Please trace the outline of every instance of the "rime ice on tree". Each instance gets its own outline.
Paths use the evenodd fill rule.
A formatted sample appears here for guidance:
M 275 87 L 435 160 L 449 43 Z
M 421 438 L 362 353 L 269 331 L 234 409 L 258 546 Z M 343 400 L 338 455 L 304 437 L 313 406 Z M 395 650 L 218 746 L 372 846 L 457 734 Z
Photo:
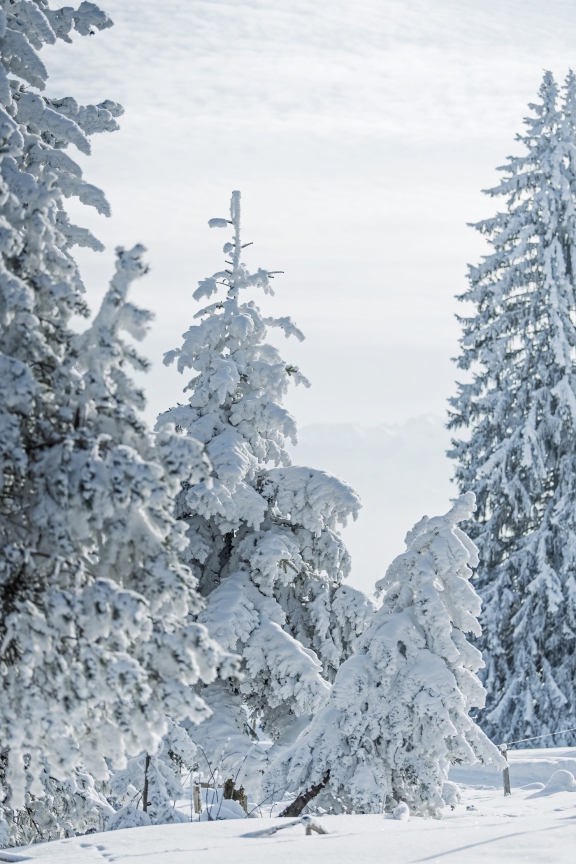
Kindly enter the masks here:
M 470 527 L 481 554 L 478 588 L 484 602 L 482 648 L 487 667 L 483 676 L 488 693 L 487 706 L 479 718 L 487 733 L 501 742 L 576 727 L 576 367 L 576 300 L 574 271 L 576 260 L 576 78 L 570 71 L 561 100 L 551 73 L 546 73 L 524 135 L 517 137 L 528 153 L 508 160 L 500 186 L 487 191 L 491 197 L 505 197 L 506 210 L 474 226 L 488 238 L 493 250 L 478 267 L 470 267 L 470 288 L 460 299 L 474 303 L 475 313 L 463 322 L 462 352 L 457 365 L 473 371 L 472 383 L 459 385 L 459 395 L 452 400 L 451 428 L 470 428 L 470 436 L 455 442 L 450 456 L 457 460 L 456 476 L 461 489 L 474 489 L 478 503 L 478 521 Z M 573 733 L 553 738 L 556 745 L 576 743 Z
M 107 214 L 109 208 L 102 193 L 82 179 L 82 171 L 66 151 L 70 144 L 88 154 L 90 134 L 115 130 L 122 108 L 111 101 L 82 107 L 70 98 L 55 100 L 39 95 L 48 74 L 36 50 L 75 29 L 82 34 L 109 27 L 112 21 L 91 2 L 54 11 L 42 0 L 14 3 L 0 3 L 0 647 L 2 694 L 0 701 L 0 844 L 29 842 L 33 825 L 36 838 L 48 839 L 87 828 L 91 806 L 107 808 L 92 781 L 108 776 L 106 759 L 118 764 L 145 748 L 154 753 L 167 726 L 166 715 L 199 720 L 209 712 L 192 686 L 212 680 L 229 659 L 191 617 L 201 606 L 193 575 L 179 557 L 187 542 L 184 529 L 172 517 L 173 501 L 184 477 L 191 483 L 206 478 L 208 466 L 200 444 L 167 428 L 154 440 L 135 412 L 143 401 L 127 374 L 128 367 L 146 365 L 120 336 L 124 330 L 141 339 L 150 317 L 125 299 L 130 283 L 145 272 L 142 247 L 118 251 L 116 272 L 97 318 L 82 336 L 75 335 L 68 325 L 74 313 L 86 313 L 79 273 L 70 251 L 73 244 L 103 248 L 89 232 L 68 222 L 63 200 L 71 195 Z
M 462 496 L 445 516 L 420 520 L 406 537 L 407 551 L 396 558 L 377 586 L 384 600 L 365 633 L 358 640 L 354 655 L 340 666 L 328 701 L 297 741 L 272 764 L 265 779 L 265 793 L 288 791 L 300 794 L 297 806 L 303 807 L 311 793 L 324 789 L 355 812 L 374 813 L 403 801 L 417 814 L 438 816 L 443 805 L 442 790 L 450 764 L 493 762 L 502 767 L 503 757 L 468 715 L 469 710 L 483 705 L 485 692 L 476 674 L 482 663 L 480 652 L 467 641 L 467 633 L 479 636 L 480 599 L 470 584 L 471 568 L 477 565 L 477 548 L 456 525 L 472 516 L 475 495 L 468 493 Z
M 253 721 L 258 720 L 266 733 L 278 741 L 293 726 L 295 718 L 315 713 L 328 696 L 331 678 L 364 627 L 372 607 L 362 593 L 340 585 L 350 568 L 349 557 L 336 528 L 358 512 L 359 498 L 345 482 L 316 469 L 292 466 L 284 445 L 287 438 L 296 441 L 296 424 L 281 403 L 291 381 L 309 385 L 297 368 L 284 362 L 276 349 L 265 342 L 269 327 L 281 328 L 287 337 L 304 338 L 290 318 L 264 318 L 254 300 L 242 300 L 240 295 L 256 287 L 271 295 L 274 273 L 261 269 L 251 274 L 242 261 L 240 226 L 240 192 L 232 193 L 230 219 L 210 219 L 211 227 L 232 227 L 233 239 L 225 243 L 226 268 L 199 283 L 195 299 L 209 298 L 224 287 L 224 297 L 196 313 L 197 322 L 184 334 L 182 347 L 166 355 L 165 363 L 177 362 L 179 371 L 194 370 L 188 403 L 169 410 L 159 418 L 157 429 L 170 422 L 205 444 L 214 472 L 211 489 L 201 483 L 181 493 L 177 511 L 190 530 L 189 562 L 200 577 L 200 589 L 208 604 L 200 618 L 223 646 L 242 654 L 245 678 L 238 688 L 218 683 L 202 692 L 216 713 L 194 733 L 206 763 L 244 785 L 257 783 L 264 754 L 253 744 Z

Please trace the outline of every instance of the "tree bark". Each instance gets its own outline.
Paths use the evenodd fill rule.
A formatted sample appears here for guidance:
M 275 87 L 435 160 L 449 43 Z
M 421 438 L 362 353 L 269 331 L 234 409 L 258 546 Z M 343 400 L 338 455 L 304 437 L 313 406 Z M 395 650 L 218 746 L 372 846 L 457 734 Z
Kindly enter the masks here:
M 279 814 L 282 817 L 296 817 L 300 816 L 303 810 L 308 803 L 319 794 L 329 781 L 330 773 L 329 771 L 322 780 L 314 786 L 300 794 L 292 803 Z

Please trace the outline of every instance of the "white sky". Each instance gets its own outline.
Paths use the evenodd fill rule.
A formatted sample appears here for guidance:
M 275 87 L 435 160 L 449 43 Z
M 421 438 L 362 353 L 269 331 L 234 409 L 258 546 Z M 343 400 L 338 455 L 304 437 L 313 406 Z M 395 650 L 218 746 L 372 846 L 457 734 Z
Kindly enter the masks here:
M 426 412 L 443 413 L 456 373 L 449 360 L 456 352 L 455 294 L 465 289 L 466 264 L 476 262 L 484 247 L 466 223 L 491 214 L 495 205 L 478 191 L 498 181 L 493 169 L 518 147 L 513 140 L 546 67 L 563 77 L 576 60 L 576 6 L 572 0 L 237 0 L 101 0 L 116 22 L 114 29 L 42 52 L 52 77 L 48 92 L 93 102 L 112 97 L 127 108 L 120 132 L 97 138 L 84 176 L 106 190 L 115 215 L 109 221 L 85 211 L 78 217 L 110 246 L 102 256 L 84 251 L 80 256 L 93 307 L 111 272 L 114 245 L 144 242 L 153 270 L 136 289 L 133 300 L 156 311 L 157 321 L 143 348 L 154 364 L 146 382 L 150 417 L 179 399 L 184 380 L 161 364 L 162 353 L 178 344 L 197 307 L 190 296 L 198 281 L 221 267 L 224 232 L 207 229 L 207 218 L 226 214 L 231 189 L 243 190 L 245 241 L 254 240 L 246 263 L 287 272 L 277 279 L 277 297 L 264 306 L 279 315 L 291 315 L 308 335 L 305 344 L 282 343 L 285 360 L 298 364 L 314 383 L 310 391 L 297 391 L 288 404 L 301 424 L 351 421 L 367 425 L 397 421 Z

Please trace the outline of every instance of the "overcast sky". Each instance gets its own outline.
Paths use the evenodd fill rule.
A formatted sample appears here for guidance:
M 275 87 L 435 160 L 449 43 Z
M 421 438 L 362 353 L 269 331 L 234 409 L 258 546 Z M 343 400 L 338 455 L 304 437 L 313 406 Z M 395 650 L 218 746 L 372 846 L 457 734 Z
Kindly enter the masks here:
M 111 273 L 114 245 L 144 242 L 153 271 L 135 290 L 134 300 L 156 311 L 156 324 L 143 349 L 154 363 L 147 382 L 151 416 L 179 399 L 184 380 L 161 364 L 162 353 L 178 344 L 197 307 L 190 296 L 198 281 L 221 267 L 224 232 L 207 229 L 207 219 L 226 214 L 231 189 L 243 191 L 245 240 L 256 241 L 245 256 L 247 264 L 286 271 L 277 281 L 277 296 L 264 305 L 274 313 L 292 315 L 308 336 L 305 344 L 282 343 L 285 359 L 298 364 L 313 382 L 312 390 L 297 392 L 288 403 L 301 425 L 318 422 L 392 423 L 429 411 L 442 415 L 456 375 L 449 358 L 457 352 L 456 294 L 465 289 L 466 264 L 477 262 L 484 245 L 466 223 L 493 214 L 494 203 L 479 192 L 497 181 L 494 168 L 519 147 L 513 139 L 548 67 L 561 78 L 576 61 L 576 4 L 569 0 L 252 0 L 102 0 L 117 24 L 112 30 L 43 51 L 51 76 L 48 92 L 94 102 L 108 97 L 125 104 L 122 131 L 96 139 L 84 176 L 106 190 L 114 212 L 110 221 L 86 212 L 76 217 L 94 229 L 110 248 L 102 255 L 86 252 L 80 256 L 93 307 Z

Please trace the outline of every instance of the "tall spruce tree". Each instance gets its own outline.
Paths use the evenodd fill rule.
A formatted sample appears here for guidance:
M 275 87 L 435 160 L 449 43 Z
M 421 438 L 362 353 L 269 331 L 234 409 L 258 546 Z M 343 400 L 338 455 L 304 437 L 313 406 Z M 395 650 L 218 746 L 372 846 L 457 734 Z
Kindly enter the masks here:
M 204 770 L 215 770 L 255 791 L 264 768 L 264 754 L 254 743 L 256 720 L 274 741 L 285 740 L 298 725 L 298 720 L 316 711 L 327 697 L 334 674 L 372 613 L 372 603 L 362 593 L 342 584 L 350 569 L 350 558 L 336 527 L 358 513 L 359 497 L 340 479 L 313 468 L 291 466 L 285 439 L 296 440 L 296 422 L 281 403 L 291 381 L 308 384 L 297 368 L 283 361 L 277 349 L 266 342 L 267 331 L 274 326 L 299 339 L 305 338 L 289 318 L 265 318 L 254 301 L 240 298 L 256 288 L 271 294 L 274 273 L 261 269 L 251 274 L 244 264 L 240 228 L 240 192 L 233 192 L 229 219 L 210 219 L 211 227 L 233 228 L 233 238 L 224 245 L 227 267 L 201 282 L 193 297 L 198 300 L 223 290 L 224 297 L 195 313 L 198 320 L 184 335 L 182 347 L 166 354 L 165 363 L 176 359 L 180 373 L 192 368 L 193 376 L 185 389 L 191 393 L 187 402 L 160 415 L 157 429 L 170 422 L 204 443 L 214 471 L 211 489 L 201 483 L 181 493 L 177 511 L 190 530 L 189 562 L 199 576 L 201 591 L 208 603 L 200 618 L 223 646 L 241 654 L 246 675 L 241 685 L 219 682 L 203 690 L 203 696 L 215 711 L 211 720 L 198 728 L 193 737 L 202 748 Z
M 458 299 L 474 304 L 475 314 L 464 318 L 459 367 L 473 372 L 470 383 L 460 384 L 458 395 L 451 400 L 450 428 L 470 430 L 466 438 L 454 441 L 450 456 L 457 461 L 456 476 L 460 488 L 476 492 L 479 518 L 469 529 L 480 550 L 478 589 L 484 603 L 480 644 L 486 665 L 483 678 L 489 696 L 479 721 L 490 736 L 499 741 L 520 739 L 576 726 L 576 184 L 576 77 L 570 71 L 561 97 L 552 75 L 546 72 L 539 92 L 540 102 L 530 105 L 533 114 L 525 120 L 526 132 L 516 138 L 526 149 L 525 155 L 508 158 L 501 183 L 486 194 L 506 199 L 506 210 L 474 226 L 494 248 L 479 266 L 469 268 L 470 289 Z M 576 744 L 575 732 L 549 739 L 557 744 Z
M 143 749 L 154 753 L 170 723 L 166 718 L 200 720 L 209 713 L 193 685 L 210 682 L 230 659 L 192 618 L 202 608 L 193 575 L 179 557 L 187 543 L 183 527 L 172 517 L 173 501 L 184 478 L 191 484 L 207 477 L 207 464 L 200 444 L 167 428 L 154 440 L 137 414 L 143 398 L 126 373 L 129 367 L 146 365 L 121 335 L 124 330 L 141 339 L 150 316 L 127 301 L 129 283 L 146 272 L 142 247 L 118 252 L 116 273 L 97 317 L 81 336 L 69 327 L 73 314 L 86 313 L 81 278 L 70 250 L 74 244 L 103 248 L 89 232 L 69 223 L 63 201 L 72 194 L 106 214 L 109 210 L 104 194 L 83 180 L 80 168 L 65 151 L 70 144 L 89 154 L 89 135 L 117 128 L 116 118 L 123 110 L 112 101 L 82 107 L 71 98 L 55 100 L 40 95 L 48 75 L 37 50 L 74 30 L 84 35 L 111 26 L 111 20 L 92 3 L 51 11 L 44 0 L 0 1 L 0 533 L 0 845 L 58 836 L 87 827 L 89 801 L 103 803 L 81 765 L 98 779 L 108 777 L 107 760 L 120 764 Z

